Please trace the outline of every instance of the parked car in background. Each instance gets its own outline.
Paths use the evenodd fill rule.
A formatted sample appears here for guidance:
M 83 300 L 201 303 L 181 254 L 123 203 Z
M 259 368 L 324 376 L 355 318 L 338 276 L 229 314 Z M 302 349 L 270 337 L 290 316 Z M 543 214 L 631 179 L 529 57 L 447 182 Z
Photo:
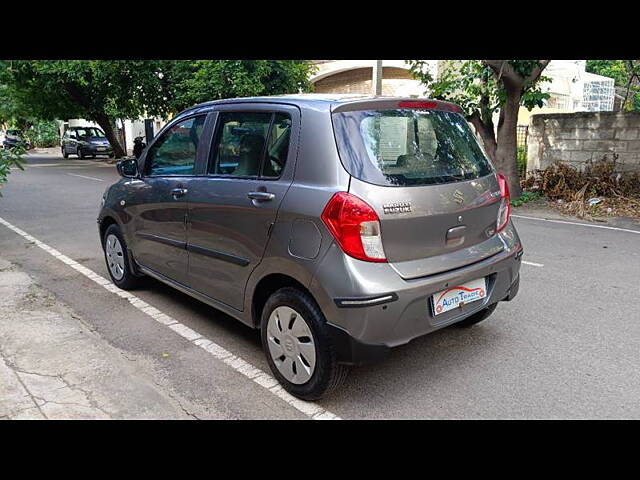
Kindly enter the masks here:
M 76 155 L 81 159 L 88 157 L 94 158 L 98 155 L 105 155 L 109 156 L 113 155 L 113 149 L 104 133 L 101 129 L 94 127 L 71 127 L 66 130 L 63 136 L 61 144 L 62 155 L 67 158 L 72 154 Z
M 8 149 L 17 146 L 21 146 L 28 150 L 30 147 L 30 143 L 25 139 L 23 134 L 21 130 L 15 129 L 6 130 L 2 144 L 4 148 Z
M 272 372 L 288 392 L 305 400 L 317 399 L 341 384 L 349 367 L 383 357 L 389 349 L 450 325 L 469 326 L 489 318 L 499 302 L 512 300 L 518 292 L 522 245 L 511 219 L 508 184 L 487 159 L 459 108 L 451 103 L 416 99 L 309 95 L 287 96 L 220 100 L 191 107 L 169 122 L 137 159 L 124 160 L 117 165 L 122 179 L 105 190 L 98 222 L 107 268 L 114 284 L 123 289 L 133 288 L 141 275 L 149 275 L 228 314 L 261 331 L 264 352 Z

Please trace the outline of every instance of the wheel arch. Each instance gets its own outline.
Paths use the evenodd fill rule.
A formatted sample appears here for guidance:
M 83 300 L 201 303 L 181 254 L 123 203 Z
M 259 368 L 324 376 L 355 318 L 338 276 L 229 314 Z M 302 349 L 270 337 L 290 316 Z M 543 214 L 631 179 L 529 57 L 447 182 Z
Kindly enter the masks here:
M 253 290 L 251 301 L 251 319 L 255 328 L 260 328 L 262 310 L 268 299 L 273 293 L 281 288 L 288 287 L 292 287 L 297 289 L 310 296 L 316 302 L 315 298 L 307 287 L 293 277 L 282 273 L 272 273 L 262 277 Z
M 107 230 L 111 225 L 115 224 L 120 226 L 114 216 L 107 214 L 101 220 L 99 224 L 100 241 L 104 248 L 104 236 Z
M 137 262 L 135 260 L 132 249 L 127 240 L 123 226 L 119 223 L 115 214 L 107 213 L 99 219 L 99 229 L 101 246 L 104 251 L 104 237 L 107 230 L 111 225 L 117 225 L 120 229 L 122 235 L 126 244 L 126 251 L 132 272 L 136 276 L 143 276 L 142 272 L 139 270 Z

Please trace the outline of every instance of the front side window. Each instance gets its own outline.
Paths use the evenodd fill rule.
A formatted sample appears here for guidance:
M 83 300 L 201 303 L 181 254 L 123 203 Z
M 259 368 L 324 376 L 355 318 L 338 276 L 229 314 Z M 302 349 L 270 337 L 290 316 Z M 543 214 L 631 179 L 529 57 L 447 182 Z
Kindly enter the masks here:
M 341 160 L 349 173 L 359 179 L 371 183 L 384 186 L 401 186 L 438 184 L 475 179 L 490 174 L 492 170 L 475 137 L 464 118 L 456 113 L 433 110 L 398 109 L 394 110 L 372 110 L 337 113 L 333 114 L 335 135 Z
M 152 146 L 147 156 L 147 174 L 153 176 L 170 176 L 193 175 L 199 141 L 205 121 L 207 115 L 203 115 L 187 119 L 174 125 L 163 134 Z

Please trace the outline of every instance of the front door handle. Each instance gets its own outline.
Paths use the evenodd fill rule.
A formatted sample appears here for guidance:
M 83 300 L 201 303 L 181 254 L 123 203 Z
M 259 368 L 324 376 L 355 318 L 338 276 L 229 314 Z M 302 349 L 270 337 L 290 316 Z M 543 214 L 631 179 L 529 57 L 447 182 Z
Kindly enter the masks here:
M 257 191 L 252 191 L 254 192 L 250 192 L 246 195 L 251 199 L 253 200 L 264 201 L 270 201 L 274 199 L 275 198 L 275 194 L 267 192 Z
M 175 198 L 184 196 L 188 191 L 186 188 L 175 188 L 171 190 L 171 195 Z

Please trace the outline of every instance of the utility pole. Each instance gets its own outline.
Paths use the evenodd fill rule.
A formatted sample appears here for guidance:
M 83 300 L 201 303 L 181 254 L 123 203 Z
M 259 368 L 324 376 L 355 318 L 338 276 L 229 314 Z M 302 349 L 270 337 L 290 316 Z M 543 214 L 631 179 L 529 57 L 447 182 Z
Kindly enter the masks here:
M 376 60 L 373 67 L 372 84 L 372 94 L 376 96 L 382 95 L 382 71 L 383 69 L 382 64 L 382 60 Z

